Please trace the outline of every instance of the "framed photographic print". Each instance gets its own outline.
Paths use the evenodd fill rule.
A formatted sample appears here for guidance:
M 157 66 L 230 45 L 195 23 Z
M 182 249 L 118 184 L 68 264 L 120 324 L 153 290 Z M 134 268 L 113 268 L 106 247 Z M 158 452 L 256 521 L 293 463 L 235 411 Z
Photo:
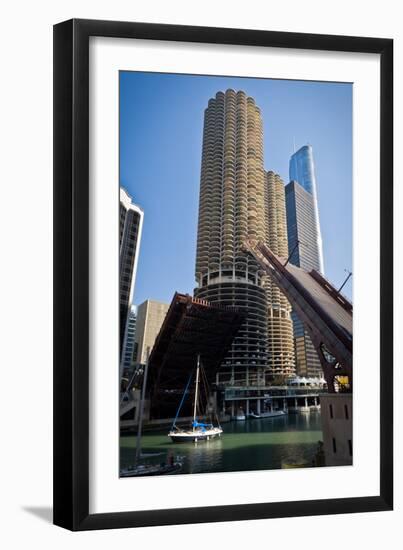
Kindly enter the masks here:
M 391 510 L 393 487 L 393 245 L 393 43 L 391 39 L 335 36 L 71 19 L 54 27 L 54 523 L 68 529 L 79 530 Z

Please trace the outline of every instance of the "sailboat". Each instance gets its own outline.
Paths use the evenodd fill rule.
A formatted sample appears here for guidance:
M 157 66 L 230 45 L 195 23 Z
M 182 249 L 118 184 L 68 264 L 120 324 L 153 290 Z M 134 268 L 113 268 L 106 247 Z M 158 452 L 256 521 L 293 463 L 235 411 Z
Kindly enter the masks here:
M 140 460 L 146 456 L 150 456 L 141 453 L 141 442 L 142 432 L 143 416 L 148 367 L 148 361 L 145 366 L 140 404 L 138 428 L 136 445 L 135 460 L 134 465 L 129 466 L 120 470 L 120 477 L 135 477 L 150 476 L 175 473 L 182 468 L 183 463 L 180 457 L 169 456 L 167 462 L 163 462 L 159 464 L 145 463 L 141 463 Z M 162 453 L 158 453 L 156 456 Z
M 167 474 L 171 474 L 181 469 L 183 464 L 178 458 L 171 457 L 167 463 L 155 464 L 138 464 L 134 466 L 130 466 L 122 469 L 120 473 L 120 477 L 129 477 L 150 476 Z
M 200 395 L 199 387 L 200 381 L 200 373 L 201 369 L 200 354 L 197 357 L 197 362 L 195 388 L 195 394 L 193 408 L 193 420 L 190 428 L 186 430 L 178 427 L 176 423 L 178 417 L 182 406 L 191 380 L 192 374 L 190 376 L 177 412 L 171 429 L 168 435 L 174 443 L 183 442 L 190 442 L 207 441 L 216 437 L 220 437 L 223 431 L 217 419 L 218 426 L 214 426 L 212 422 L 210 423 L 199 422 L 197 418 L 198 416 L 198 403 Z M 205 378 L 206 388 L 207 386 L 207 381 Z

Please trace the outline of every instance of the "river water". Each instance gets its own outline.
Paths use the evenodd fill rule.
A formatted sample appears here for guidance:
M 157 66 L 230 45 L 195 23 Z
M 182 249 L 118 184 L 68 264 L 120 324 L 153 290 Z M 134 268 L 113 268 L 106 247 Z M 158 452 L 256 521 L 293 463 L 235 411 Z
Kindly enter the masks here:
M 244 421 L 233 421 L 222 425 L 224 432 L 221 438 L 195 443 L 174 443 L 167 437 L 168 429 L 160 432 L 146 432 L 142 438 L 142 452 L 144 456 L 141 462 L 150 463 L 164 463 L 173 455 L 182 457 L 183 465 L 178 474 L 189 473 L 241 471 L 281 468 L 284 462 L 303 462 L 310 467 L 318 447 L 318 441 L 322 439 L 320 412 L 312 412 L 308 414 L 291 414 L 281 417 L 261 419 L 251 419 Z M 123 435 L 120 440 L 120 458 L 122 469 L 134 463 L 136 435 Z

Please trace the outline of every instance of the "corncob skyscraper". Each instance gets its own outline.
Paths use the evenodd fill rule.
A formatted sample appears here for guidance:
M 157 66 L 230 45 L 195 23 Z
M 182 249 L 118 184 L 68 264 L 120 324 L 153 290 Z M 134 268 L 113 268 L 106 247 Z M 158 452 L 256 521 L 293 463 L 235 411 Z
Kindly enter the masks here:
M 208 102 L 204 122 L 196 265 L 196 296 L 214 303 L 245 309 L 246 318 L 220 371 L 220 382 L 232 384 L 260 385 L 265 383 L 265 376 L 275 374 L 292 374 L 294 369 L 293 338 L 289 304 L 280 292 L 260 269 L 256 262 L 242 250 L 242 244 L 247 237 L 265 241 L 277 254 L 287 256 L 287 230 L 285 216 L 284 187 L 279 177 L 271 172 L 265 173 L 263 154 L 263 133 L 261 112 L 254 100 L 243 92 L 229 89 L 225 93 L 220 91 Z

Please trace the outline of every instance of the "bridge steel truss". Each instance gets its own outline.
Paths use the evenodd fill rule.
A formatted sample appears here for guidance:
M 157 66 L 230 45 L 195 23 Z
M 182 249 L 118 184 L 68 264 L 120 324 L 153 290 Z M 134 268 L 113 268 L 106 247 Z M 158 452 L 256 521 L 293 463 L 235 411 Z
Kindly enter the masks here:
M 352 304 L 323 277 L 317 272 L 313 270 L 309 272 L 297 267 L 278 257 L 263 243 L 249 238 L 244 243 L 244 249 L 254 257 L 264 271 L 269 274 L 285 295 L 304 324 L 318 353 L 329 392 L 334 394 L 337 384 L 336 377 L 347 376 L 349 381 L 349 392 L 351 392 L 353 383 L 352 370 Z

